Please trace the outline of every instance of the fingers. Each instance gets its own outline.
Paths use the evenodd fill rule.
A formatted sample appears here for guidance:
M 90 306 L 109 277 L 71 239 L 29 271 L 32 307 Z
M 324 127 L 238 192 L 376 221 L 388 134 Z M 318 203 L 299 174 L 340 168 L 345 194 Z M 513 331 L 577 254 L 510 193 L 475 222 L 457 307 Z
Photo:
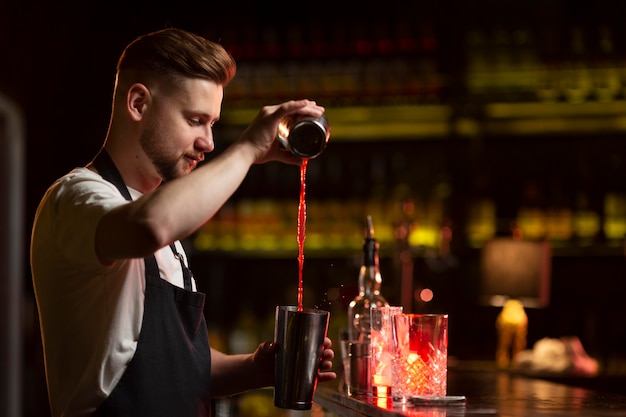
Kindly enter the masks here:
M 246 129 L 239 140 L 244 143 L 249 143 L 253 145 L 253 155 L 255 164 L 259 164 L 275 160 L 294 165 L 302 165 L 302 159 L 281 148 L 276 140 L 276 135 L 279 123 L 285 116 L 296 113 L 316 117 L 322 116 L 325 110 L 324 107 L 318 105 L 315 101 L 305 99 L 301 100 L 293 100 L 281 103 L 281 104 L 262 107 L 256 117 Z
M 334 357 L 334 351 L 329 348 L 325 348 L 322 355 L 322 361 L 318 375 L 318 380 L 322 382 L 336 380 L 337 376 L 336 372 L 332 371 L 333 364 L 332 360 Z M 330 339 L 325 340 L 325 347 L 330 345 Z
M 321 371 L 327 371 L 331 369 L 332 369 L 333 364 L 332 360 L 323 359 L 320 368 Z
M 259 346 L 259 351 L 264 354 L 273 354 L 275 353 L 277 349 L 277 344 L 272 341 L 268 341 L 261 343 Z
M 322 363 L 318 372 L 318 380 L 321 382 L 336 380 L 337 376 L 336 372 L 331 370 L 333 365 L 332 360 L 323 359 Z
M 290 114 L 295 113 L 317 117 L 321 116 L 325 111 L 325 107 L 318 105 L 315 101 L 304 99 L 300 100 L 293 100 L 285 102 L 275 106 L 267 106 L 263 109 L 269 114 L 272 114 L 279 120 Z
M 325 382 L 335 380 L 337 376 L 336 372 L 332 371 L 331 370 L 333 366 L 333 360 L 335 356 L 334 352 L 331 348 L 332 342 L 330 338 L 326 337 L 324 341 L 324 349 L 322 355 L 322 361 L 318 375 L 318 380 L 321 382 Z
M 327 382 L 335 380 L 337 378 L 337 374 L 334 372 L 329 372 L 331 371 L 327 372 L 320 372 L 318 375 L 318 381 L 321 382 Z
M 326 349 L 330 349 L 332 346 L 332 340 L 328 337 L 326 336 L 324 340 L 324 348 Z

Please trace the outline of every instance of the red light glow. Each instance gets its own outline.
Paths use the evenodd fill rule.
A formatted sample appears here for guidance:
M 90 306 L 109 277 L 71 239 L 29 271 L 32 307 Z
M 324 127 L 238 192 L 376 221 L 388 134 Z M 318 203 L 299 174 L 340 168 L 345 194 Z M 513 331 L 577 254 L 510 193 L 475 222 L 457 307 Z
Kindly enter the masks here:
M 427 288 L 423 289 L 422 289 L 419 294 L 420 300 L 424 302 L 429 302 L 433 300 L 434 294 L 432 290 Z

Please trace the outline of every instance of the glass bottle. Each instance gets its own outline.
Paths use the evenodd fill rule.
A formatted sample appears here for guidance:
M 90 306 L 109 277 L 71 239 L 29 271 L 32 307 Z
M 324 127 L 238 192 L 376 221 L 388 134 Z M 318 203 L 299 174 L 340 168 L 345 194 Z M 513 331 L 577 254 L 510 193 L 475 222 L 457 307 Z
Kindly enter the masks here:
M 374 230 L 371 216 L 368 214 L 363 250 L 363 262 L 360 270 L 358 279 L 359 293 L 350 303 L 348 307 L 348 314 L 349 334 L 350 340 L 355 340 L 368 341 L 370 336 L 370 311 L 371 307 L 382 306 L 388 306 L 389 304 L 380 292 L 382 281 L 379 264 L 379 243 L 374 237 Z

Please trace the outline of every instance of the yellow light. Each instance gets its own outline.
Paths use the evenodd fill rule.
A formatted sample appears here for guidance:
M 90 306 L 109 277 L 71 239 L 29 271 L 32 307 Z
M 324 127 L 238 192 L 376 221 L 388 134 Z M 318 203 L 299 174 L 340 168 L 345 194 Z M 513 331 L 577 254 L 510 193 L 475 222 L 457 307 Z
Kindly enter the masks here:
M 278 129 L 278 135 L 279 135 L 284 138 L 287 138 L 289 135 L 289 129 L 286 122 L 284 120 L 279 124 Z
M 373 384 L 377 386 L 382 385 L 389 385 L 389 378 L 383 375 L 375 374 L 373 376 Z
M 592 211 L 585 210 L 577 212 L 574 218 L 574 229 L 576 234 L 580 237 L 592 237 L 596 236 L 600 229 L 600 220 L 598 214 Z
M 433 247 L 437 247 L 440 235 L 438 228 L 433 225 L 425 224 L 421 224 L 418 226 L 413 228 L 410 233 L 408 240 L 410 245 L 415 247 L 420 246 Z
M 521 208 L 518 214 L 517 222 L 525 236 L 532 239 L 537 239 L 545 237 L 546 233 L 546 217 L 543 210 L 532 208 Z

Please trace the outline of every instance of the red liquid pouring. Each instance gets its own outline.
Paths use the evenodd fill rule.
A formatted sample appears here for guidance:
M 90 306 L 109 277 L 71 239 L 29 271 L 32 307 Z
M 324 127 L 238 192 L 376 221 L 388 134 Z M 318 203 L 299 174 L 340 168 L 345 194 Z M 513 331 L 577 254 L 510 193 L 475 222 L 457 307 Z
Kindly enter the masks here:
M 305 230 L 306 220 L 305 184 L 307 163 L 308 165 L 308 159 L 303 159 L 300 171 L 301 187 L 298 214 L 298 226 L 297 239 L 299 252 L 298 256 L 299 268 L 299 278 L 297 298 L 298 298 L 298 311 L 303 311 L 303 275 L 304 253 L 304 243 L 306 236 Z

